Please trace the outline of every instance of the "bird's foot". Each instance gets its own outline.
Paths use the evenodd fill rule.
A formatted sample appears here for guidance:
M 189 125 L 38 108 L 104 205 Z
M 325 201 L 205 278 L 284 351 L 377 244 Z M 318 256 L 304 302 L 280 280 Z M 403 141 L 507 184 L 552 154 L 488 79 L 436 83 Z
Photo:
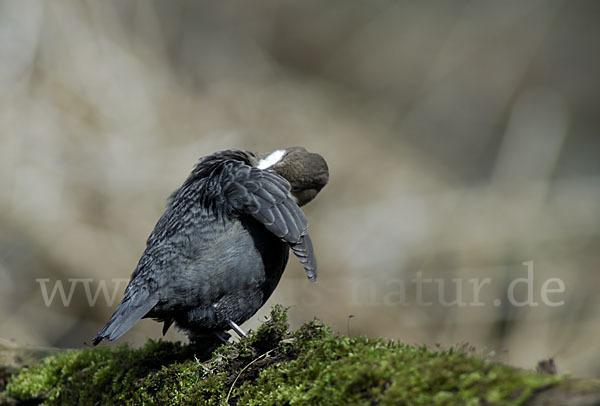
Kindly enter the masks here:
M 215 332 L 214 334 L 223 344 L 227 343 L 230 336 L 229 334 L 222 332 L 224 333 L 219 332 Z
M 233 330 L 240 338 L 245 337 L 247 337 L 247 333 L 238 325 L 234 322 L 230 320 L 229 319 L 229 324 Z

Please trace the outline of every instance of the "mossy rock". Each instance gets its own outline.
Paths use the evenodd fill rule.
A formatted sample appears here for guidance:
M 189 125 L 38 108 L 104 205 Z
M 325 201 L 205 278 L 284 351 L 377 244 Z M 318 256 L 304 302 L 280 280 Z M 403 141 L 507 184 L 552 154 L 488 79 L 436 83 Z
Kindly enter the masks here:
M 388 404 L 427 405 L 502 405 L 537 404 L 536 399 L 553 394 L 568 396 L 574 391 L 600 401 L 600 389 L 595 381 L 590 381 L 575 389 L 570 379 L 564 377 L 524 370 L 477 357 L 468 351 L 450 349 L 437 351 L 426 348 L 409 346 L 393 341 L 360 337 L 350 338 L 333 334 L 329 328 L 316 320 L 306 324 L 293 333 L 288 330 L 286 310 L 275 305 L 269 319 L 256 331 L 238 342 L 222 345 L 210 354 L 194 346 L 162 341 L 149 341 L 143 348 L 133 349 L 128 346 L 74 350 L 51 356 L 34 366 L 26 367 L 9 379 L 0 401 L 16 404 L 151 404 L 165 405 L 169 404 L 306 405 Z

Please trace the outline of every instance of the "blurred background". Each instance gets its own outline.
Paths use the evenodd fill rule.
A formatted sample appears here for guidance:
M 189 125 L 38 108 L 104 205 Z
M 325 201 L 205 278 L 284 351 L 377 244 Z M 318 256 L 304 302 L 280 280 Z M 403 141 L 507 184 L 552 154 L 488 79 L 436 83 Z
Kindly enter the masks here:
M 466 342 L 509 363 L 531 368 L 542 358 L 555 357 L 559 371 L 584 376 L 600 376 L 600 50 L 600 3 L 596 1 L 284 1 L 222 2 L 170 0 L 36 1 L 0 0 L 0 337 L 27 346 L 83 347 L 107 320 L 117 304 L 169 194 L 181 184 L 200 157 L 228 147 L 264 152 L 297 144 L 324 155 L 330 167 L 330 184 L 305 208 L 320 266 L 319 282 L 311 284 L 293 258 L 270 302 L 244 326 L 254 329 L 275 302 L 289 305 L 292 328 L 317 316 L 341 334 L 396 338 L 410 344 L 449 345 Z M 143 344 L 148 337 L 160 337 L 162 325 L 145 319 L 115 344 Z M 168 340 L 186 339 L 172 328 Z

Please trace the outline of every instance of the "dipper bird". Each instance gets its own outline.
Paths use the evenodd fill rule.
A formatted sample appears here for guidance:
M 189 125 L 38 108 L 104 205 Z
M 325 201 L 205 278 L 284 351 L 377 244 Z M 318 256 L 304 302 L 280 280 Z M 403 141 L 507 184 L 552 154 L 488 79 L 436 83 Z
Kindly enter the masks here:
M 290 248 L 302 264 L 309 279 L 315 282 L 317 275 L 317 264 L 311 240 L 307 231 L 307 220 L 299 207 L 311 201 L 328 182 L 328 168 L 324 158 L 299 146 L 264 154 L 235 150 L 217 152 L 200 160 L 182 186 L 169 197 L 165 211 L 147 240 L 147 246 L 132 275 L 122 300 L 108 322 L 93 339 L 94 346 L 104 339 L 113 340 L 123 336 L 140 318 L 151 318 L 164 323 L 163 336 L 173 323 L 188 334 L 191 341 L 227 336 L 226 330 L 234 329 L 255 314 L 275 289 L 287 263 Z

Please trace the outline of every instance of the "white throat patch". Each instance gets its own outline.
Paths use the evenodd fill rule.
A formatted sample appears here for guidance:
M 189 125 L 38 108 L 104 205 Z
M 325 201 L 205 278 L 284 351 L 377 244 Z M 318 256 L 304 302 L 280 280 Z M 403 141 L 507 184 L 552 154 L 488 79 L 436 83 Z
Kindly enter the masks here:
M 270 167 L 280 161 L 284 155 L 286 151 L 286 150 L 281 149 L 275 151 L 271 153 L 266 157 L 260 160 L 257 166 L 258 169 L 266 169 Z

